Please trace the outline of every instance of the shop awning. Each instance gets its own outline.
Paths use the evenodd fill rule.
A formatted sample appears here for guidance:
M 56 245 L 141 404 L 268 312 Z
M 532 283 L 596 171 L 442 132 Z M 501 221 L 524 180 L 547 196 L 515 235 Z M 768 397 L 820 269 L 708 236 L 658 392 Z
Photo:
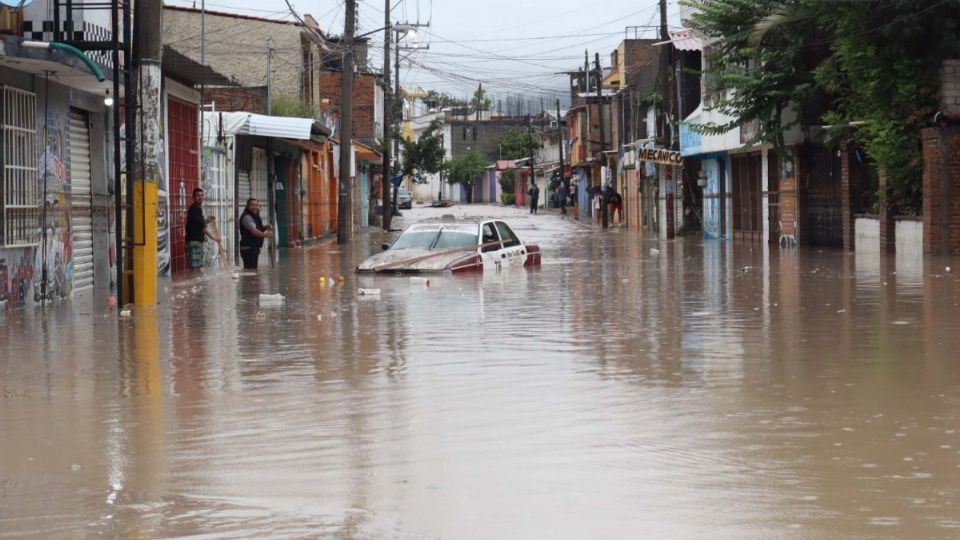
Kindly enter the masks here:
M 329 129 L 311 118 L 300 118 L 269 116 L 243 112 L 204 112 L 204 118 L 207 128 L 205 132 L 207 137 L 205 144 L 210 145 L 215 144 L 217 137 L 222 136 L 226 137 L 239 135 L 256 136 L 309 141 L 314 134 L 323 135 L 329 135 Z

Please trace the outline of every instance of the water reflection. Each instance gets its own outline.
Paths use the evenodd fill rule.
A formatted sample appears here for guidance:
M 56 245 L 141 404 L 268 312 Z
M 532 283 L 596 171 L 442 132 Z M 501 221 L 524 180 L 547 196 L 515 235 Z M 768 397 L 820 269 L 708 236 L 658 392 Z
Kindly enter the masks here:
M 167 285 L 164 305 L 120 322 L 90 306 L 8 313 L 0 326 L 0 531 L 7 535 L 156 537 L 216 534 L 221 537 L 458 538 L 592 538 L 657 537 L 956 538 L 960 441 L 957 437 L 960 280 L 941 270 L 949 262 L 774 248 L 692 239 L 662 242 L 615 230 L 602 235 L 547 215 L 535 220 L 518 215 L 511 221 L 520 236 L 542 244 L 546 253 L 540 270 L 432 279 L 430 285 L 404 278 L 356 277 L 349 271 L 386 238 L 374 232 L 350 250 L 327 244 L 289 253 L 281 268 L 234 280 L 224 273 Z M 281 306 L 260 306 L 260 293 L 285 295 Z M 382 288 L 380 298 L 359 298 L 356 287 Z M 344 284 L 318 278 L 345 275 Z

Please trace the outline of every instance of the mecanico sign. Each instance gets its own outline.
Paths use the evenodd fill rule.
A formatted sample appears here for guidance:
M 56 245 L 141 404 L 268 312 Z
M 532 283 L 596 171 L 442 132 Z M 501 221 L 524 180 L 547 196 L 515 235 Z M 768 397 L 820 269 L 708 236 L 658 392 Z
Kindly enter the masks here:
M 637 159 L 641 161 L 647 161 L 659 164 L 682 167 L 683 158 L 681 152 L 659 148 L 637 148 Z

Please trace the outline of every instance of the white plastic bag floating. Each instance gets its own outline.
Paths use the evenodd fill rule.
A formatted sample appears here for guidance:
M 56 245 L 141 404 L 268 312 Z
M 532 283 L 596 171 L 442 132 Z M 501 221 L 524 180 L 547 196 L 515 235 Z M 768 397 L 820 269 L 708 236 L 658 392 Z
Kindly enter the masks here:
M 275 294 L 271 295 L 267 294 L 260 294 L 259 299 L 260 305 L 269 305 L 276 306 L 283 305 L 285 299 L 283 295 L 279 294 Z

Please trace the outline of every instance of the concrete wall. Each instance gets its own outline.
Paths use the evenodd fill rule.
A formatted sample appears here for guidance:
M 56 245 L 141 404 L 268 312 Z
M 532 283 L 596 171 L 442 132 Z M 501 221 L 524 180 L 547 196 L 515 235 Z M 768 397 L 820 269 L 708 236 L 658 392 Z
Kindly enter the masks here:
M 896 231 L 895 236 L 897 256 L 904 255 L 922 258 L 923 254 L 923 240 L 924 234 L 923 221 L 920 219 L 896 219 Z
M 221 73 L 234 78 L 243 86 L 265 86 L 267 82 L 267 65 L 268 49 L 272 46 L 274 50 L 272 66 L 272 91 L 274 96 L 302 100 L 302 76 L 303 66 L 302 29 L 297 23 L 238 15 L 226 14 L 208 10 L 205 17 L 205 62 Z M 194 9 L 168 6 L 164 6 L 164 44 L 171 46 L 196 61 L 200 61 L 200 11 Z
M 880 223 L 878 218 L 870 217 L 858 217 L 854 219 L 855 225 L 855 241 L 854 243 L 856 252 L 860 252 L 871 253 L 880 251 Z

